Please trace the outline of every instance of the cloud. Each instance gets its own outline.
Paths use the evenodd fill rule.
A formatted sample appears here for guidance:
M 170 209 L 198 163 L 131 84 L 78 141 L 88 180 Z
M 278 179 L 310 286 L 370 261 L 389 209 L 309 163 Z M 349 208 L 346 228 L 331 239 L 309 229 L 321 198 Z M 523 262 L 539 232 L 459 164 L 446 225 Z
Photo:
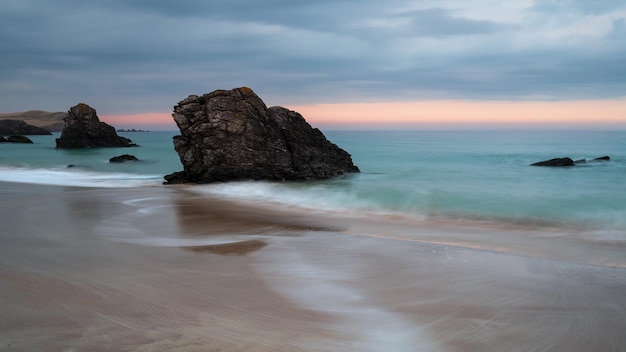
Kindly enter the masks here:
M 173 105 L 189 94 L 200 94 L 216 89 L 249 85 L 270 105 L 382 101 L 408 101 L 436 99 L 500 100 L 546 99 L 550 100 L 609 99 L 626 96 L 626 69 L 621 62 L 626 55 L 625 31 L 626 5 L 616 1 L 566 1 L 424 0 L 420 1 L 326 0 L 311 2 L 280 0 L 244 0 L 222 1 L 184 0 L 175 2 L 162 0 L 88 2 L 75 0 L 6 0 L 0 13 L 0 50 L 3 60 L 0 70 L 0 110 L 9 111 L 32 109 L 65 110 L 79 101 L 84 101 L 109 114 L 170 111 Z

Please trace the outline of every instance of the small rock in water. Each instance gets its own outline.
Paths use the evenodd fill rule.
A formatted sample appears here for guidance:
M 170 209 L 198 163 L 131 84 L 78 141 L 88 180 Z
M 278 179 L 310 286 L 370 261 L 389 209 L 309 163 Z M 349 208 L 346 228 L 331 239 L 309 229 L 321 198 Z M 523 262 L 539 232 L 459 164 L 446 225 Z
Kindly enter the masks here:
M 610 157 L 608 156 L 603 156 L 601 157 L 595 158 L 591 161 L 610 161 Z
M 21 135 L 14 135 L 7 137 L 7 141 L 11 143 L 22 143 L 31 144 L 33 143 L 32 140 L 25 136 Z
M 569 157 L 566 157 L 562 158 L 555 158 L 531 164 L 531 166 L 539 166 L 558 167 L 566 167 L 573 166 L 575 165 L 574 161 L 570 158 Z
M 122 155 L 121 155 L 110 158 L 109 161 L 111 163 L 118 163 L 132 161 L 139 161 L 139 159 L 132 155 L 126 154 Z

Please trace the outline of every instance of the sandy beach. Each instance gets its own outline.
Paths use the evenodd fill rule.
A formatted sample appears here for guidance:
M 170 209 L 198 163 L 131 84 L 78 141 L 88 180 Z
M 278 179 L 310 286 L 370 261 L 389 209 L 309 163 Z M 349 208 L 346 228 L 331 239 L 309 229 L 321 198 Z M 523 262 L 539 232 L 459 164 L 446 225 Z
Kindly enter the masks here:
M 284 209 L 274 204 L 242 204 L 198 193 L 192 187 L 86 188 L 36 185 L 0 182 L 0 351 L 623 351 L 626 346 L 626 247 L 623 242 L 591 242 L 575 235 L 577 230 L 536 228 L 404 218 L 383 215 L 333 214 L 301 209 Z

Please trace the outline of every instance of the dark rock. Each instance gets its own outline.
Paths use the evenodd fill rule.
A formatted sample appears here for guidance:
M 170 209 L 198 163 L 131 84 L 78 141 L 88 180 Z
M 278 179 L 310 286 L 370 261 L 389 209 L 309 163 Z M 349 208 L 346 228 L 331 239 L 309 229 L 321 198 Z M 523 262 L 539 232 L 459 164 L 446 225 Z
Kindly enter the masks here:
M 130 161 L 139 161 L 139 159 L 132 155 L 126 154 L 122 155 L 121 155 L 110 158 L 109 161 L 111 163 L 118 163 Z
M 180 172 L 175 172 L 171 174 L 164 176 L 165 181 L 164 184 L 179 184 L 188 182 L 189 178 L 186 172 L 184 171 L 178 171 Z
M 21 143 L 32 144 L 33 142 L 28 137 L 20 135 L 13 135 L 6 138 L 7 142 L 12 143 Z
M 67 167 L 68 168 L 73 168 L 77 165 L 72 164 L 68 164 Z
M 601 157 L 595 158 L 591 161 L 597 162 L 598 161 L 609 161 L 611 160 L 609 156 L 603 156 Z
M 129 147 L 136 146 L 130 139 L 123 137 L 117 135 L 114 127 L 102 122 L 100 122 L 95 110 L 86 104 L 80 103 L 69 110 L 67 115 L 64 119 L 64 127 L 60 138 L 56 139 L 56 144 L 57 148 L 79 148 L 102 147 Z
M 569 157 L 566 157 L 562 158 L 556 158 L 531 164 L 531 166 L 539 166 L 558 167 L 566 167 L 573 166 L 575 165 L 574 161 L 570 158 Z
M 9 141 L 7 140 L 2 136 L 0 134 L 0 143 L 6 143 Z
M 189 182 L 204 183 L 245 179 L 252 180 L 300 180 L 323 179 L 360 171 L 353 163 L 349 154 L 326 139 L 322 132 L 311 127 L 299 113 L 280 107 L 267 108 L 263 101 L 249 88 L 245 87 L 231 90 L 220 90 L 200 96 L 192 95 L 180 102 L 174 109 L 173 117 L 182 134 L 174 137 L 174 146 L 184 167 L 184 173 L 176 173 L 165 177 L 167 183 L 178 183 Z
M 0 120 L 0 135 L 51 135 L 52 133 L 45 129 L 35 126 L 26 123 L 26 122 L 22 120 L 4 119 L 6 120 Z

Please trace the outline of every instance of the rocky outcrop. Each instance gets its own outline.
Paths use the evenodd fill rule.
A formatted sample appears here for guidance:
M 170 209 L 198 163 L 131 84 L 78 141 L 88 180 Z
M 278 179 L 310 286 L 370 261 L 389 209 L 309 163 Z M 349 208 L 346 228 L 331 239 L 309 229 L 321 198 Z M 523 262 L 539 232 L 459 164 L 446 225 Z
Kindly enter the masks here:
M 0 135 L 51 135 L 52 133 L 45 129 L 35 126 L 28 124 L 22 120 L 5 119 L 0 121 Z
M 112 163 L 119 163 L 131 161 L 139 161 L 139 159 L 133 155 L 125 154 L 117 156 L 116 156 L 109 159 L 109 162 Z
M 16 143 L 33 144 L 33 141 L 27 137 L 26 136 L 18 135 L 13 135 L 6 138 L 6 142 L 12 143 Z
M 568 157 L 564 157 L 562 158 L 556 158 L 535 163 L 534 163 L 529 166 L 537 166 L 560 167 L 568 167 L 578 165 L 583 165 L 588 163 L 587 159 L 580 159 L 575 161 Z M 610 161 L 610 156 L 603 156 L 601 157 L 595 158 L 590 161 L 589 162 L 599 162 Z
M 184 171 L 165 176 L 167 183 L 178 183 L 189 182 L 204 183 L 235 180 L 301 180 L 324 179 L 359 171 L 358 167 L 354 165 L 348 153 L 326 139 L 322 132 L 311 127 L 299 113 L 280 107 L 267 108 L 264 102 L 250 88 L 244 87 L 231 90 L 220 90 L 200 96 L 192 95 L 180 102 L 174 109 L 173 117 L 182 134 L 174 137 L 174 146 L 184 167 Z
M 64 126 L 60 138 L 56 139 L 56 144 L 57 148 L 83 148 L 106 147 L 129 147 L 136 146 L 130 139 L 123 137 L 117 135 L 114 127 L 100 121 L 95 110 L 86 104 L 81 103 L 69 109 L 68 114 L 64 119 Z

